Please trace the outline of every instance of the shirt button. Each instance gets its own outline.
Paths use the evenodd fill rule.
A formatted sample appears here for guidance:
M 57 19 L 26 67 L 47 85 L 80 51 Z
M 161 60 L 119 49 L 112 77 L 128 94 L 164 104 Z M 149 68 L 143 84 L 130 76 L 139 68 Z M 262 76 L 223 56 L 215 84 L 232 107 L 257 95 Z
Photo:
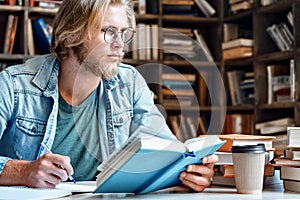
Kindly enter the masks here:
M 37 132 L 37 128 L 34 126 L 31 131 L 33 132 L 31 133 L 36 133 Z
M 120 124 L 121 123 L 123 123 L 123 118 L 121 116 L 119 119 Z

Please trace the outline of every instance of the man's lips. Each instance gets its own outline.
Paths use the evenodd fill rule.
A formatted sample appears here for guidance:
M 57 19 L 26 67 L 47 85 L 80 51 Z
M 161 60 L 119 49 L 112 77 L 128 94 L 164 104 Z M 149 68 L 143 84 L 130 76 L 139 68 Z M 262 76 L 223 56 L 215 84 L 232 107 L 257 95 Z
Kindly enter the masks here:
M 108 57 L 116 58 L 120 58 L 121 56 L 118 54 L 109 54 Z

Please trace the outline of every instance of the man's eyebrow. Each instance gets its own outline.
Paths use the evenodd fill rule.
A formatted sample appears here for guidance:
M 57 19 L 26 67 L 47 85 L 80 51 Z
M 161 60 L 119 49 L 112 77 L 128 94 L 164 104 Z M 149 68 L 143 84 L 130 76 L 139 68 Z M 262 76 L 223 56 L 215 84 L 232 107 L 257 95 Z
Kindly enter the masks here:
M 129 26 L 125 26 L 120 29 L 117 28 L 116 26 L 112 25 L 104 25 L 100 28 L 103 29 L 105 29 L 111 27 L 111 28 L 115 28 L 119 30 L 125 30 L 123 29 L 132 28 Z

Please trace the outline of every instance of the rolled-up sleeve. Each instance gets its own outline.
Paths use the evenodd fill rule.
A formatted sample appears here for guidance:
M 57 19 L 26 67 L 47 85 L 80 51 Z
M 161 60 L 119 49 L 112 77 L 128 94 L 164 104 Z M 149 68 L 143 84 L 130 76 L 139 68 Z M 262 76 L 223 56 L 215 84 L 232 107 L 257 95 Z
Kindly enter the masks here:
M 0 73 L 0 88 L 1 86 L 0 95 L 0 140 L 1 140 L 6 129 L 9 121 L 11 118 L 13 111 L 14 94 L 13 89 L 13 84 L 12 77 L 9 73 L 9 72 L 5 70 Z M 2 149 L 6 147 L 0 146 L 0 173 L 1 173 L 6 163 L 6 162 L 11 159 L 7 157 L 3 157 L 1 151 Z

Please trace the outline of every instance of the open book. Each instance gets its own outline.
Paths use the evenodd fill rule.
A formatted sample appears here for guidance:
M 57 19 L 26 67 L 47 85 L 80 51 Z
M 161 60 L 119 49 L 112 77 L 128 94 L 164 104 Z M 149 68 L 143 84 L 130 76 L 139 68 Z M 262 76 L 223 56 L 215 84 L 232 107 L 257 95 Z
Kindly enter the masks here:
M 190 139 L 183 143 L 177 140 L 172 140 L 160 137 L 156 135 L 142 132 L 140 132 L 133 135 L 117 150 L 97 168 L 100 172 L 97 176 L 97 188 L 93 193 L 134 193 L 138 194 L 150 192 L 174 186 L 180 184 L 179 175 L 180 171 L 185 171 L 186 166 L 190 164 L 201 164 L 201 158 L 214 153 L 218 148 L 222 146 L 225 141 L 221 141 L 218 136 L 213 135 Z

